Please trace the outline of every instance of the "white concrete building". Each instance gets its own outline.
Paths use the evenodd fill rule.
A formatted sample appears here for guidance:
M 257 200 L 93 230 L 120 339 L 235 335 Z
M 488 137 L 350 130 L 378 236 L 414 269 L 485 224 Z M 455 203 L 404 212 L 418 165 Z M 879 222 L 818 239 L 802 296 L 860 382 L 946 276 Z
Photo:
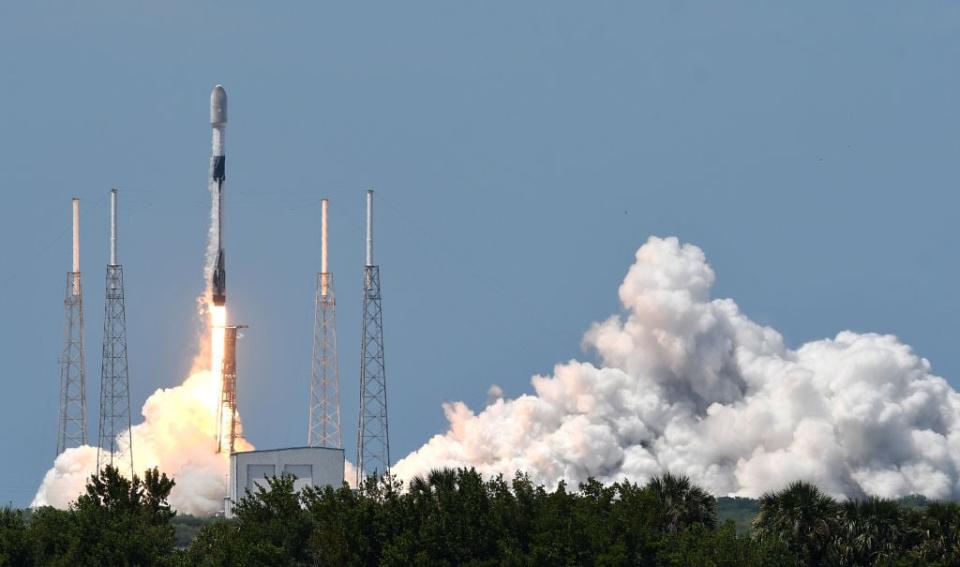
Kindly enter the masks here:
M 324 486 L 329 485 L 339 489 L 344 480 L 344 451 L 340 449 L 315 447 L 293 448 L 250 451 L 231 453 L 228 486 L 228 494 L 224 503 L 224 515 L 228 518 L 232 517 L 232 506 L 249 491 L 255 492 L 258 486 L 268 487 L 267 478 L 287 473 L 296 477 L 295 488 L 298 492 L 306 486 Z

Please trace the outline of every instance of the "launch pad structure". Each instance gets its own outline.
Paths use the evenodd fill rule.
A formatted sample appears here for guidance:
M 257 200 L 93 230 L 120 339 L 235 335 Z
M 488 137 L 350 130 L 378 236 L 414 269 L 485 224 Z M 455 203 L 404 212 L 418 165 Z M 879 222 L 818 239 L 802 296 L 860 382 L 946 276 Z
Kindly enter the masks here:
M 240 435 L 240 431 L 237 414 L 237 383 L 236 346 L 238 329 L 247 328 L 245 325 L 224 327 L 224 351 L 221 372 L 221 391 L 218 408 L 217 419 L 218 426 L 217 441 L 217 453 L 223 452 L 225 443 L 228 454 L 233 454 L 236 442 Z
M 311 385 L 307 445 L 313 447 L 342 448 L 339 390 L 339 371 L 336 330 L 336 304 L 333 286 L 333 274 L 329 271 L 328 252 L 328 214 L 329 202 L 324 198 L 321 202 L 321 270 L 317 275 Z
M 292 476 L 294 481 L 294 490 L 298 493 L 307 486 L 340 488 L 344 481 L 344 450 L 337 448 L 315 447 L 294 447 L 289 448 L 258 450 L 235 452 L 230 455 L 227 486 L 223 512 L 226 518 L 232 518 L 234 505 L 249 491 L 255 493 L 261 489 L 269 490 L 269 478 L 285 474 Z
M 86 382 L 83 302 L 81 280 L 79 246 L 79 198 L 72 198 L 73 230 L 73 247 L 72 270 L 67 273 L 64 306 L 65 311 L 63 345 L 59 360 L 60 368 L 60 399 L 57 456 L 69 448 L 78 447 L 87 443 L 87 431 L 86 427 L 87 409 L 85 388 Z
M 131 423 L 128 357 L 123 276 L 123 270 L 117 259 L 117 190 L 113 189 L 110 194 L 110 261 L 106 269 L 106 282 L 101 373 L 100 408 L 97 456 L 97 471 L 110 464 L 131 477 L 134 471 Z
M 263 455 L 242 457 L 254 473 L 271 463 L 273 471 L 300 472 L 294 475 L 313 484 L 337 484 L 343 477 L 343 447 L 336 328 L 336 303 L 328 256 L 328 199 L 322 199 L 322 265 L 316 281 L 314 336 L 307 447 L 282 450 L 236 453 L 237 441 L 243 436 L 237 413 L 237 340 L 244 325 L 225 325 L 226 310 L 220 311 L 213 328 L 223 330 L 222 358 L 210 370 L 220 377 L 220 389 L 217 401 L 217 453 L 240 455 L 259 452 Z M 97 461 L 97 469 L 109 464 L 132 476 L 134 470 L 124 280 L 117 254 L 117 189 L 110 193 L 110 258 L 106 271 Z M 366 191 L 366 260 L 363 270 L 363 297 L 360 355 L 360 409 L 358 417 L 356 476 L 357 485 L 368 475 L 379 476 L 389 474 L 390 458 L 380 270 L 373 257 L 373 190 Z M 79 198 L 73 198 L 73 265 L 66 278 L 63 348 L 59 358 L 60 374 L 59 426 L 57 452 L 87 444 L 87 419 L 84 320 L 79 251 Z M 216 249 L 212 269 L 208 272 L 212 307 L 226 308 L 226 278 L 223 230 L 225 163 L 226 91 L 218 84 L 211 94 L 210 120 L 213 134 L 210 179 L 215 218 L 212 232 Z M 306 474 L 308 464 L 325 470 L 320 476 Z M 338 474 L 329 466 L 339 461 Z M 274 463 L 255 462 L 269 457 Z
M 360 385 L 361 391 L 358 433 L 356 479 L 358 487 L 366 475 L 382 476 L 389 473 L 390 460 L 387 409 L 387 387 L 385 370 L 381 295 L 379 267 L 373 263 L 373 190 L 368 190 L 366 195 L 367 203 L 366 258 L 363 283 L 363 308 L 360 367 Z

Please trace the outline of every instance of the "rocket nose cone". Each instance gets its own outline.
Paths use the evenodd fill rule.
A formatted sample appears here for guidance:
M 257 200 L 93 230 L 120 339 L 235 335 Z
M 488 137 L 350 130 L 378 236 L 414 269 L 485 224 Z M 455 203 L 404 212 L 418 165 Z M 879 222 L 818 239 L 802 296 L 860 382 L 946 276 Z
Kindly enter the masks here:
M 211 93 L 210 102 L 210 116 L 211 124 L 215 126 L 221 126 L 227 124 L 227 96 L 224 88 L 220 84 L 216 85 Z

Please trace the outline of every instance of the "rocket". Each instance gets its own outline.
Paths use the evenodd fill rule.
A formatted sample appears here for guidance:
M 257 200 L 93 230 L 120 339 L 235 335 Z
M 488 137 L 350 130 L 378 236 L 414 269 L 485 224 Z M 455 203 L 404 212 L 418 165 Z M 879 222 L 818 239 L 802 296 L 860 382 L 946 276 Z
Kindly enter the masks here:
M 210 181 L 217 205 L 217 251 L 216 262 L 211 281 L 212 299 L 215 306 L 224 306 L 226 298 L 226 285 L 225 258 L 223 242 L 223 193 L 225 177 L 225 130 L 227 123 L 227 97 L 224 88 L 218 84 L 211 93 L 210 102 L 210 116 L 212 131 L 212 151 Z

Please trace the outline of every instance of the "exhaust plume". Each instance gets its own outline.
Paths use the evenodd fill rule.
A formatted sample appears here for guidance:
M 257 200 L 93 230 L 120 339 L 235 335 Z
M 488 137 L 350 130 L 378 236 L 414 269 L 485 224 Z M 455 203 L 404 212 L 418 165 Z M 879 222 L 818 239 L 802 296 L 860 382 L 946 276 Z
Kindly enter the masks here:
M 222 511 L 227 489 L 226 482 L 230 455 L 216 453 L 218 432 L 217 421 L 221 382 L 220 364 L 223 356 L 223 338 L 227 315 L 225 306 L 213 306 L 209 287 L 197 300 L 199 316 L 206 332 L 200 333 L 201 342 L 189 377 L 179 386 L 158 390 L 147 399 L 142 409 L 144 421 L 131 428 L 135 471 L 141 474 L 147 468 L 157 467 L 175 479 L 176 483 L 169 500 L 174 509 L 187 514 L 206 516 Z M 46 475 L 30 507 L 49 505 L 64 509 L 84 491 L 86 482 L 96 470 L 97 447 L 86 445 L 61 452 Z M 204 281 L 210 283 L 217 255 L 219 232 L 214 229 L 219 213 L 219 204 L 211 182 L 212 205 L 211 220 L 204 270 Z M 236 451 L 250 450 L 254 447 L 241 438 L 236 441 Z M 125 432 L 119 436 L 118 444 L 123 450 L 129 441 Z
M 639 250 L 618 291 L 625 312 L 590 326 L 582 345 L 597 354 L 598 364 L 574 360 L 556 365 L 552 375 L 532 377 L 533 393 L 506 400 L 497 386 L 490 389 L 491 402 L 478 414 L 461 402 L 443 405 L 451 427 L 396 464 L 391 471 L 405 479 L 437 467 L 475 467 L 485 475 L 527 473 L 536 481 L 551 485 L 562 479 L 575 484 L 592 476 L 606 482 L 628 479 L 641 482 L 663 472 L 682 473 L 714 493 L 755 497 L 799 479 L 811 481 L 834 495 L 851 497 L 871 494 L 886 497 L 921 494 L 930 498 L 960 498 L 960 396 L 945 380 L 933 374 L 929 363 L 893 336 L 846 331 L 790 350 L 778 332 L 749 320 L 731 299 L 710 299 L 715 275 L 700 249 L 675 238 L 651 238 Z

